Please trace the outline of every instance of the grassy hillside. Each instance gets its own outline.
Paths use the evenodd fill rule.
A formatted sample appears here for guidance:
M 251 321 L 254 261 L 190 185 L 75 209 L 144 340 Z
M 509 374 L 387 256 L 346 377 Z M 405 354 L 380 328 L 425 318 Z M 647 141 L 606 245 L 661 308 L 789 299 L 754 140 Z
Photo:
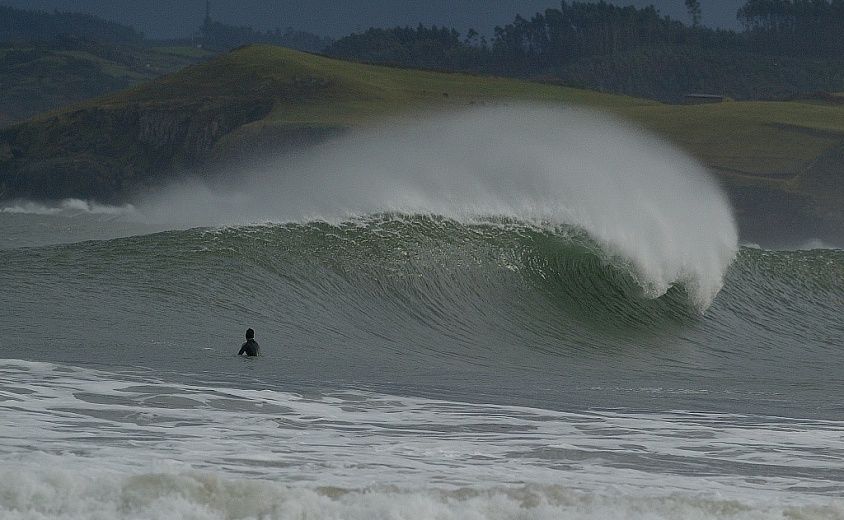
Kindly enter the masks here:
M 238 50 L 202 66 L 125 91 L 102 102 L 117 105 L 134 102 L 257 94 L 274 100 L 272 112 L 247 126 L 260 127 L 298 125 L 344 127 L 362 124 L 406 111 L 428 107 L 445 108 L 512 99 L 583 105 L 602 109 L 638 122 L 673 141 L 710 166 L 721 170 L 775 179 L 795 176 L 815 158 L 844 138 L 844 106 L 812 100 L 788 102 L 731 102 L 697 105 L 668 105 L 642 99 L 504 78 L 392 68 L 339 61 L 280 48 L 255 46 Z
M 338 126 L 352 126 L 406 111 L 428 107 L 462 107 L 475 103 L 512 99 L 575 103 L 605 107 L 621 107 L 656 104 L 650 101 L 510 79 L 452 73 L 443 73 L 357 64 L 271 46 L 249 46 L 232 52 L 199 67 L 193 67 L 182 72 L 126 91 L 102 101 L 105 105 L 118 105 L 133 102 L 152 102 L 164 99 L 191 99 L 196 97 L 245 96 L 255 95 L 274 100 L 273 110 L 259 123 L 263 125 L 300 124 Z
M 844 140 L 844 105 L 828 99 L 787 102 L 731 102 L 693 106 L 667 105 L 635 98 L 502 78 L 440 73 L 357 64 L 269 46 L 249 46 L 173 74 L 97 100 L 51 114 L 0 132 L 0 197 L 24 196 L 37 197 L 84 196 L 120 200 L 178 169 L 194 168 L 208 162 L 280 147 L 309 144 L 353 126 L 369 124 L 399 113 L 429 108 L 446 109 L 511 100 L 527 100 L 590 106 L 633 120 L 672 141 L 718 172 L 733 196 L 748 238 L 775 226 L 789 232 L 836 233 L 844 219 L 836 211 L 844 197 L 829 188 L 844 185 L 839 150 Z

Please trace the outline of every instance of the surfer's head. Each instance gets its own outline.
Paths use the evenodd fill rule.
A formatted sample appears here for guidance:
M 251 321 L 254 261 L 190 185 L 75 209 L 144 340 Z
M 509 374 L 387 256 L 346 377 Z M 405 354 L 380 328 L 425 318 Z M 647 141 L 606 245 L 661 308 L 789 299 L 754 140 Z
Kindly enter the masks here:
M 252 328 L 248 328 L 246 332 L 246 339 L 253 339 L 254 337 L 254 331 Z

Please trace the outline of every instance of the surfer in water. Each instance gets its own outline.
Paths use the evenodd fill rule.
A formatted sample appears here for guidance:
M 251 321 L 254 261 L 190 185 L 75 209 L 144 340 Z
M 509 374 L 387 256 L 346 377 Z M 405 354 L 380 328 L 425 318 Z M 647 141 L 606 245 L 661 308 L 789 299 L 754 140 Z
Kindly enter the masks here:
M 258 356 L 260 348 L 259 344 L 255 341 L 254 336 L 254 330 L 250 327 L 246 332 L 246 342 L 243 344 L 238 353 L 239 356 L 245 354 L 248 356 Z

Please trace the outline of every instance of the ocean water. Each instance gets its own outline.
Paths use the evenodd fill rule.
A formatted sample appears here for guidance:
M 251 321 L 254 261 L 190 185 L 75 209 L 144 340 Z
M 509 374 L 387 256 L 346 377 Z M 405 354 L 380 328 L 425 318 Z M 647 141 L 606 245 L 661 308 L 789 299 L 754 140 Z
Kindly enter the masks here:
M 319 192 L 289 180 L 283 192 L 260 173 L 225 205 L 222 195 L 182 186 L 121 209 L 70 201 L 52 208 L 29 203 L 8 203 L 0 213 L 0 519 L 844 519 L 844 251 L 833 249 L 778 251 L 738 246 L 729 205 L 700 167 L 627 128 L 585 121 L 573 138 L 554 122 L 534 119 L 530 129 L 482 132 L 489 144 L 466 128 L 498 128 L 514 114 L 499 110 L 398 128 L 380 141 L 390 153 L 378 155 L 370 135 L 331 145 L 295 171 L 331 171 L 332 157 L 342 157 L 347 187 L 367 182 L 370 165 L 374 191 L 331 189 Z M 518 131 L 533 146 L 523 154 L 518 177 L 504 174 L 514 166 L 495 156 Z M 486 152 L 473 159 L 450 153 L 448 133 L 455 130 Z M 262 357 L 236 357 L 246 327 L 254 327 Z M 596 153 L 593 134 L 618 138 L 612 151 Z M 624 178 L 615 183 L 613 152 L 625 158 Z M 271 214 L 234 214 L 245 200 Z M 179 218 L 169 222 L 161 212 L 176 199 Z M 439 158 L 418 169 L 423 154 Z
M 510 223 L 465 224 L 435 217 L 386 216 L 339 225 L 322 223 L 201 228 L 59 244 L 0 249 L 2 300 L 0 328 L 0 517 L 15 518 L 842 518 L 844 511 L 844 417 L 841 349 L 844 253 L 834 250 L 776 252 L 743 247 L 727 271 L 723 289 L 703 313 L 678 285 L 656 299 L 642 293 L 625 264 L 614 264 L 588 236 L 564 229 L 542 229 Z M 3 227 L 47 229 L 69 224 L 102 232 L 105 217 L 2 214 Z M 246 326 L 255 327 L 264 356 L 251 360 L 235 356 Z

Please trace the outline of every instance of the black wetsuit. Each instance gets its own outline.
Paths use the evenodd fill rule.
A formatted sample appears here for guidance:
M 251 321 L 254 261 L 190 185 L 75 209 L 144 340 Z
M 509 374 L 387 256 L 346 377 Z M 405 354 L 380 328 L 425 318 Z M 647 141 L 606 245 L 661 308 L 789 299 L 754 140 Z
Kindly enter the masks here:
M 260 346 L 253 338 L 249 338 L 243 345 L 238 353 L 238 355 L 246 354 L 248 356 L 257 356 L 259 352 Z

